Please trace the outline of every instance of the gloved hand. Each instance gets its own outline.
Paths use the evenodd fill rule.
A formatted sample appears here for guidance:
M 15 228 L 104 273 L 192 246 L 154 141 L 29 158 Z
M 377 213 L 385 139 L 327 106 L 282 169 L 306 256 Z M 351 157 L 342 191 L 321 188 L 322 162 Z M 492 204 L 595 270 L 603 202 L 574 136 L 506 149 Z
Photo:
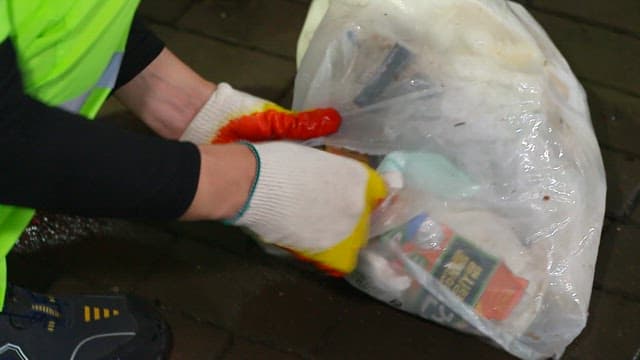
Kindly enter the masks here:
M 273 103 L 234 89 L 226 83 L 220 83 L 206 104 L 191 122 L 179 140 L 190 141 L 196 144 L 215 144 L 230 143 L 242 140 L 254 142 L 273 140 L 305 140 L 330 134 L 338 130 L 341 122 L 341 117 L 335 109 L 318 109 L 302 112 L 294 112 L 284 109 Z
M 371 211 L 386 197 L 386 188 L 382 178 L 373 170 L 360 162 L 303 146 L 284 142 L 270 142 L 256 145 L 248 144 L 257 159 L 257 173 L 251 193 L 244 207 L 230 223 L 245 227 L 257 234 L 263 241 L 282 247 L 334 275 L 343 275 L 351 272 L 355 268 L 359 251 L 367 243 Z

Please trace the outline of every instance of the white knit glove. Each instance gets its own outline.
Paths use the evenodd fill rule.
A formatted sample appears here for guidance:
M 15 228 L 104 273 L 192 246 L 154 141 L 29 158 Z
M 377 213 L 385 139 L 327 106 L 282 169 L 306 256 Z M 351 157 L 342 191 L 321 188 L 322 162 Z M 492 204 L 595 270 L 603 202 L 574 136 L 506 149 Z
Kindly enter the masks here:
M 369 218 L 373 209 L 386 195 L 386 188 L 382 179 L 377 173 L 360 162 L 299 145 L 281 142 L 273 142 L 256 145 L 249 145 L 257 159 L 257 174 L 252 193 L 244 208 L 231 223 L 246 227 L 255 233 L 264 241 L 290 250 L 301 257 L 334 274 L 341 275 L 351 272 L 355 267 L 359 250 L 366 244 L 369 234 Z
M 274 140 L 305 140 L 328 135 L 338 130 L 341 122 L 341 116 L 335 109 L 329 108 L 295 112 L 283 108 L 271 102 L 234 89 L 229 84 L 220 83 L 207 102 L 190 123 L 180 139 L 198 144 L 204 144 L 213 143 L 218 144 L 245 141 L 256 142 Z

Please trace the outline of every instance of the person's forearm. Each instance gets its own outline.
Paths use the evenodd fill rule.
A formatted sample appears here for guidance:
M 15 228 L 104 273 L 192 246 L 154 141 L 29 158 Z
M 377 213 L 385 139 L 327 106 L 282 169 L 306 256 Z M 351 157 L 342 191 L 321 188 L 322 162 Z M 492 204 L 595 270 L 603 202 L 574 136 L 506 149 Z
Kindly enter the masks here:
M 11 103 L 0 107 L 0 162 L 3 174 L 0 178 L 0 203 L 28 207 L 74 215 L 125 218 L 174 219 L 182 216 L 193 200 L 199 180 L 200 155 L 196 146 L 125 131 L 100 122 L 90 122 L 80 116 L 47 106 L 33 99 L 18 95 Z
M 198 184 L 200 164 L 199 149 L 194 145 L 126 132 L 100 122 L 90 122 L 81 116 L 45 104 L 25 94 L 15 50 L 9 38 L 0 43 L 0 167 L 2 171 L 0 178 L 0 203 L 86 216 L 141 217 L 160 219 L 174 219 L 182 215 L 192 202 Z
M 204 79 L 165 48 L 156 59 L 139 74 L 115 92 L 116 97 L 127 107 L 137 115 L 153 130 L 159 135 L 169 139 L 178 139 L 192 120 L 207 101 L 215 90 L 215 84 Z
M 201 159 L 199 183 L 193 201 L 181 220 L 220 220 L 233 218 L 245 205 L 256 175 L 256 159 L 247 146 L 236 144 L 228 145 L 199 145 Z

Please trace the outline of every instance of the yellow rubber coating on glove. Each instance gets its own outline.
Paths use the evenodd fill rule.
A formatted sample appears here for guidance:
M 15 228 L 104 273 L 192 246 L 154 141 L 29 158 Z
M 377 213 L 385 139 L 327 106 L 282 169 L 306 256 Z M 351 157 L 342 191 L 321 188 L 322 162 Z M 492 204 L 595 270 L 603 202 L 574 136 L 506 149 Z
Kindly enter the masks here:
M 315 262 L 325 269 L 344 274 L 350 273 L 355 269 L 360 249 L 366 245 L 368 240 L 370 225 L 370 217 L 372 212 L 375 208 L 387 195 L 387 189 L 384 181 L 380 175 L 372 169 L 368 168 L 369 178 L 365 195 L 365 208 L 354 230 L 350 236 L 343 240 L 333 247 L 319 253 L 302 253 L 303 256 Z

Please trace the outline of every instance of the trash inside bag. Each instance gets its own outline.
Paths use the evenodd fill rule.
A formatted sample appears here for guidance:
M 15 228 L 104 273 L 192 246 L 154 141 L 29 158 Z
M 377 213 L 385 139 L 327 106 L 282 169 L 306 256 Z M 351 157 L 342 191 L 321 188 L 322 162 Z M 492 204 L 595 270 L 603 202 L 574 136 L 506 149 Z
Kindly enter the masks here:
M 361 253 L 357 270 L 348 276 L 348 282 L 379 300 L 426 319 L 488 339 L 522 359 L 559 357 L 585 326 L 604 212 L 606 185 L 600 151 L 591 124 L 584 91 L 564 59 L 535 20 L 519 4 L 497 0 L 319 0 L 314 3 L 300 41 L 299 66 L 294 95 L 294 109 L 334 106 L 343 114 L 344 124 L 337 134 L 309 143 L 362 161 L 376 168 L 385 178 L 392 194 L 373 215 L 370 243 Z

